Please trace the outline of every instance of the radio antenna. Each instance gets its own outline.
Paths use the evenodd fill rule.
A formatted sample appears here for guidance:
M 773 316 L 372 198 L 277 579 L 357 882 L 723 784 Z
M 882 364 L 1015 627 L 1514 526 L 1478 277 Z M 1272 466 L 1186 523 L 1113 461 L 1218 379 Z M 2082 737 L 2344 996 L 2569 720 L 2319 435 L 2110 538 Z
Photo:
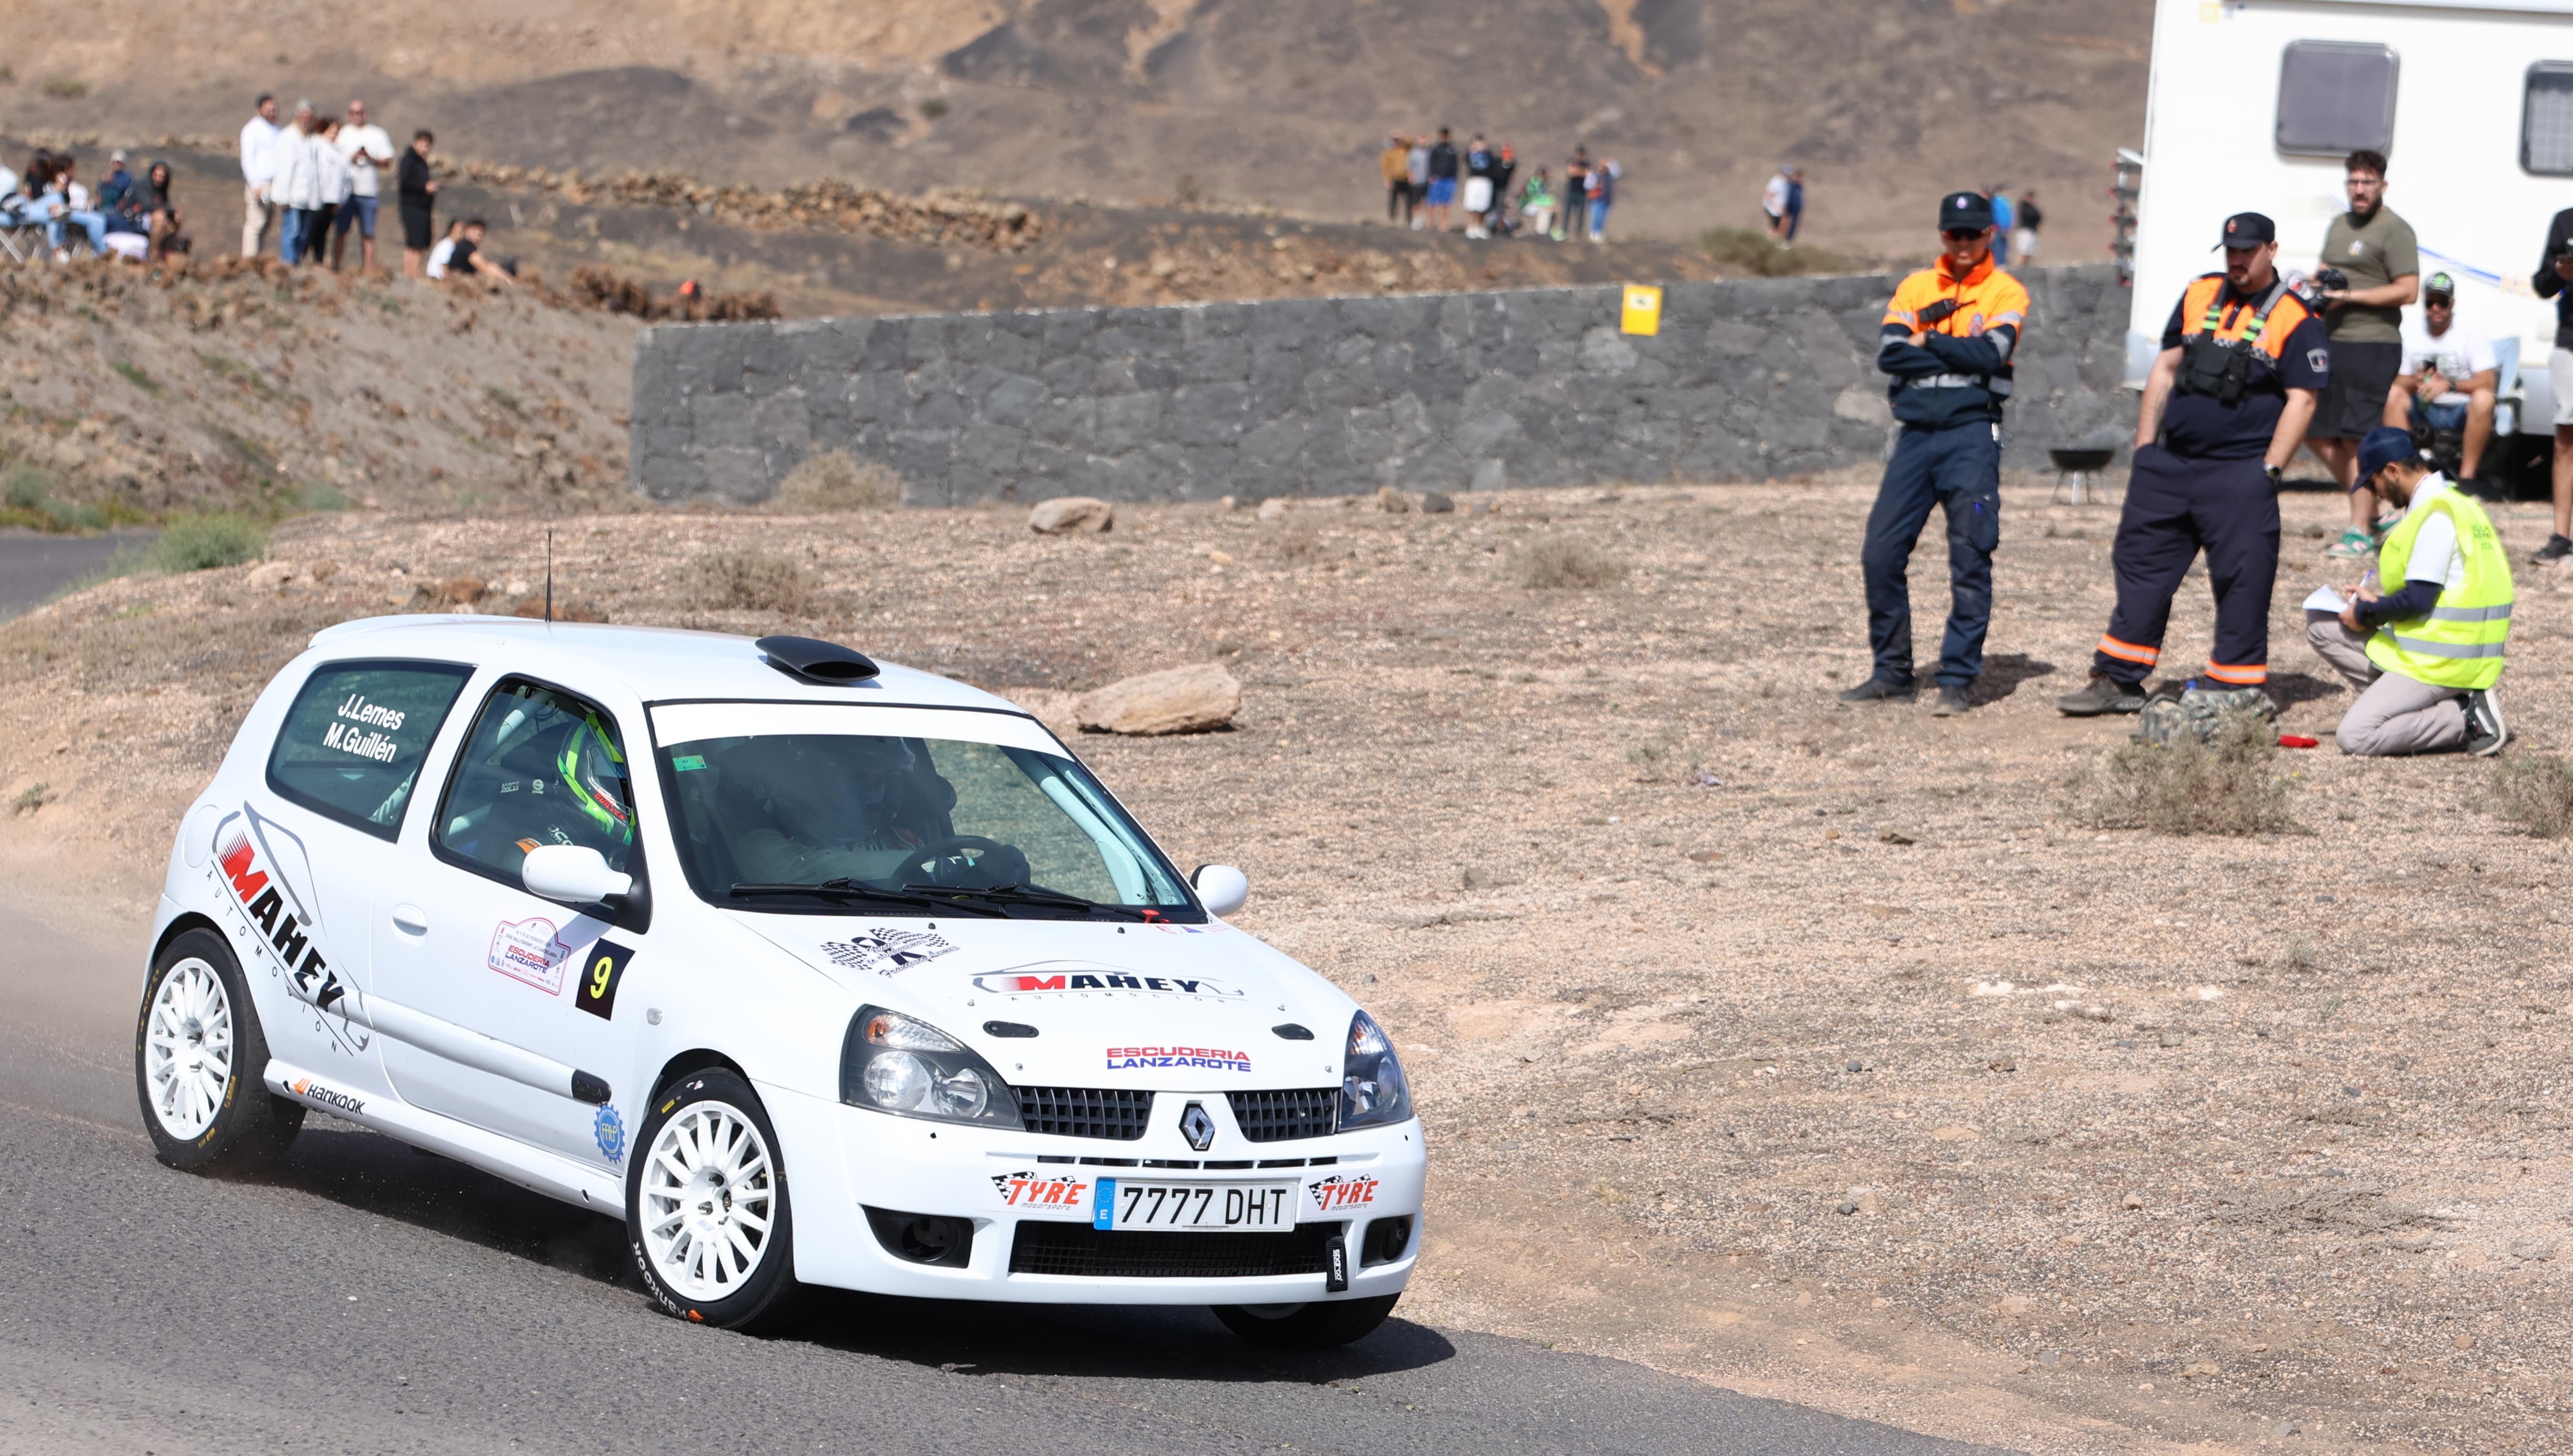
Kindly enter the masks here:
M 548 528 L 545 535 L 546 545 L 546 564 L 544 610 L 544 619 L 549 625 L 553 619 L 553 530 Z

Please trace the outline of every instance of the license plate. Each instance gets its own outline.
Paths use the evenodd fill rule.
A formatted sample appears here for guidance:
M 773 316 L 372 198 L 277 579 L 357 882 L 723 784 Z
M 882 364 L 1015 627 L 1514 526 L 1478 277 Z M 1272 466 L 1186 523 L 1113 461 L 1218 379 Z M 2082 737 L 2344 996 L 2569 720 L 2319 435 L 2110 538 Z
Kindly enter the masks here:
M 1104 1230 L 1143 1230 L 1245 1231 L 1289 1229 L 1293 1226 L 1296 1184 L 1205 1183 L 1167 1183 L 1101 1177 L 1094 1186 L 1093 1227 Z

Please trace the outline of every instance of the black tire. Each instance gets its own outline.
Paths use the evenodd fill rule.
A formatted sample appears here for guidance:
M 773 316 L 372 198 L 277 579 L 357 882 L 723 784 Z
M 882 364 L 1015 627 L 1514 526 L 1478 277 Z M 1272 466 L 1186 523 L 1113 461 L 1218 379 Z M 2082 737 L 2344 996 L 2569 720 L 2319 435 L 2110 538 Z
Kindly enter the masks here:
M 629 1152 L 626 1184 L 628 1248 L 653 1303 L 674 1317 L 721 1328 L 750 1331 L 776 1327 L 791 1311 L 801 1287 L 793 1276 L 791 1202 L 777 1135 L 756 1093 L 744 1080 L 727 1070 L 711 1068 L 678 1077 L 657 1093 Z M 753 1127 L 765 1148 L 768 1173 L 766 1188 L 734 1204 L 732 1188 L 708 1189 L 715 1201 L 705 1205 L 723 1218 L 736 1206 L 749 1210 L 764 1201 L 769 1212 L 768 1227 L 758 1241 L 757 1260 L 730 1291 L 716 1295 L 705 1289 L 687 1290 L 656 1264 L 646 1226 L 647 1178 L 663 1189 L 651 1165 L 664 1128 L 711 1102 Z
M 1213 1312 L 1235 1334 L 1251 1344 L 1283 1350 L 1322 1350 L 1349 1344 L 1375 1331 L 1391 1313 L 1401 1296 L 1397 1294 L 1349 1300 L 1320 1301 L 1291 1306 L 1213 1306 Z
M 215 930 L 198 928 L 174 937 L 155 959 L 138 1014 L 134 1063 L 139 1108 L 159 1160 L 173 1168 L 213 1175 L 257 1174 L 271 1170 L 283 1159 L 304 1123 L 306 1106 L 268 1092 L 263 1080 L 270 1056 L 255 1004 L 228 942 Z M 232 1037 L 228 1068 L 210 1119 L 198 1130 L 170 1125 L 156 1106 L 154 1025 L 156 1004 L 174 975 L 192 976 L 209 972 L 222 995 Z M 190 1050 L 206 1045 L 202 1018 Z

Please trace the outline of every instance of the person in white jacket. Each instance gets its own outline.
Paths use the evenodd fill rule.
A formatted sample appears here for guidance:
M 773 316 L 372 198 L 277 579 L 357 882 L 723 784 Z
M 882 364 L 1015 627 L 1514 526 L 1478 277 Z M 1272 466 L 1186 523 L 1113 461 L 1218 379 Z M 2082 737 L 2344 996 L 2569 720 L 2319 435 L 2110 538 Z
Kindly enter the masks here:
M 242 238 L 242 257 L 255 259 L 260 253 L 273 209 L 272 192 L 277 169 L 277 145 L 282 133 L 276 122 L 277 102 L 273 95 L 263 93 L 257 100 L 254 116 L 243 126 L 240 138 L 241 167 L 244 178 L 245 220 Z
M 335 118 L 323 121 L 311 141 L 317 168 L 319 201 L 303 233 L 303 255 L 305 263 L 324 263 L 335 216 L 347 203 L 353 188 L 353 169 L 349 158 L 340 148 L 341 123 Z
M 276 176 L 269 195 L 273 204 L 281 210 L 280 259 L 291 265 L 302 261 L 304 254 L 304 227 L 321 201 L 321 162 L 314 150 L 314 110 L 309 102 L 300 102 L 290 125 L 280 131 L 276 145 Z

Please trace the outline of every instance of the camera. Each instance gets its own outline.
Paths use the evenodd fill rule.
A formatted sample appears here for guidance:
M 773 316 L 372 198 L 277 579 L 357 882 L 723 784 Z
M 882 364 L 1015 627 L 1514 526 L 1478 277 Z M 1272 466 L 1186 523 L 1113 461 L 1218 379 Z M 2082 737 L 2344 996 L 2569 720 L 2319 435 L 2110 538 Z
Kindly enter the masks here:
M 2315 289 L 2322 292 L 2346 292 L 2350 288 L 2348 277 L 2341 271 L 2334 268 L 2321 268 L 2314 273 L 2311 280 Z

